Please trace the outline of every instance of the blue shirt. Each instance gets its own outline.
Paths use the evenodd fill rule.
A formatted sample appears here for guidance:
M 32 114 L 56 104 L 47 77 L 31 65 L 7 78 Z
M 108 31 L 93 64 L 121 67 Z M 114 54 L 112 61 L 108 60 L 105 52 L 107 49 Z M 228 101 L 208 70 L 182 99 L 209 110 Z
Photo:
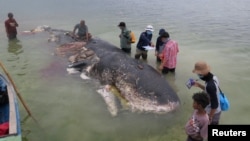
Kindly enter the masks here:
M 137 44 L 137 49 L 144 50 L 146 49 L 144 48 L 143 47 L 143 46 L 147 46 L 151 44 L 151 40 L 153 35 L 151 34 L 147 34 L 146 32 L 142 32 L 140 36 L 139 40 Z

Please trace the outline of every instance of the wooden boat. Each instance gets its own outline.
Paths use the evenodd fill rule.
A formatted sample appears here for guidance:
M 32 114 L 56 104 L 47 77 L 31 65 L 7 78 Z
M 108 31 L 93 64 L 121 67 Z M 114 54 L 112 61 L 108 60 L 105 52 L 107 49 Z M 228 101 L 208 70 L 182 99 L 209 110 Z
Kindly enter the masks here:
M 22 141 L 21 128 L 20 119 L 18 102 L 16 93 L 12 84 L 9 80 L 5 75 L 0 74 L 0 91 L 6 93 L 8 98 L 6 103 L 0 105 L 0 141 Z M 5 87 L 2 90 L 1 88 Z

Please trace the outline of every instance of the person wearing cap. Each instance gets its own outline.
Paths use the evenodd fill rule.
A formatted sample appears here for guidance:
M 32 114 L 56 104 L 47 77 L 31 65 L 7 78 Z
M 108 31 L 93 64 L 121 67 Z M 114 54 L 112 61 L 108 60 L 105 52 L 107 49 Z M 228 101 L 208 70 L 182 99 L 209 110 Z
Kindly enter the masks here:
M 130 32 L 127 28 L 125 22 L 120 22 L 118 26 L 121 30 L 121 32 L 119 36 L 120 40 L 120 46 L 123 51 L 127 53 L 131 53 L 131 46 L 130 37 L 131 39 L 130 34 Z
M 209 117 L 210 123 L 212 125 L 218 125 L 219 123 L 220 118 L 221 114 L 221 110 L 219 102 L 219 89 L 217 88 L 217 84 L 219 87 L 219 81 L 217 77 L 209 71 L 211 71 L 210 66 L 204 61 L 199 61 L 195 63 L 194 68 L 192 72 L 196 74 L 201 80 L 205 81 L 205 85 L 203 85 L 200 83 L 196 81 L 195 82 L 194 86 L 198 87 L 205 91 L 208 95 L 209 94 L 210 99 L 210 103 L 206 108 L 207 113 Z
M 142 59 L 147 60 L 147 50 L 143 47 L 146 46 L 150 46 L 154 47 L 154 44 L 151 42 L 153 34 L 153 27 L 152 25 L 148 25 L 145 29 L 145 31 L 141 33 L 137 44 L 136 47 L 137 47 L 135 57 L 135 59 L 140 59 L 141 55 L 142 57 Z
M 8 13 L 8 18 L 5 22 L 5 27 L 7 36 L 9 40 L 16 39 L 17 32 L 17 28 L 15 27 L 18 27 L 18 23 L 16 21 L 13 17 L 14 17 L 13 13 Z
M 176 68 L 177 62 L 177 55 L 179 51 L 178 43 L 170 38 L 170 36 L 168 32 L 165 32 L 160 36 L 162 41 L 164 44 L 164 48 L 162 52 L 159 56 L 161 59 L 161 63 L 159 68 L 162 72 L 162 74 L 167 74 L 169 71 L 174 73 Z
M 164 30 L 163 28 L 159 30 L 159 36 L 157 38 L 156 43 L 155 54 L 157 62 L 160 63 L 161 61 L 160 56 L 159 58 L 159 54 L 163 51 L 164 44 L 163 46 L 164 42 L 163 41 L 162 43 L 161 36 L 165 31 L 166 33 L 165 28 Z
M 80 40 L 84 40 L 88 41 L 89 40 L 89 36 L 88 29 L 87 25 L 86 25 L 84 20 L 81 20 L 80 23 L 79 23 L 74 26 L 73 33 L 73 37 Z M 76 31 L 77 29 L 77 33 L 76 35 Z

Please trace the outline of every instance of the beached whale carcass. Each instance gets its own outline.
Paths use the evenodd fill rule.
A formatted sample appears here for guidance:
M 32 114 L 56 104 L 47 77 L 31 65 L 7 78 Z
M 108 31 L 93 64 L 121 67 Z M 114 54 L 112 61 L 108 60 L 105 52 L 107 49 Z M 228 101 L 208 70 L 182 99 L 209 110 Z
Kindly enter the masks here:
M 132 111 L 148 112 L 157 113 L 166 113 L 175 110 L 179 105 L 179 99 L 177 95 L 162 75 L 151 66 L 141 61 L 132 58 L 113 45 L 107 42 L 100 39 L 94 38 L 85 46 L 87 48 L 84 50 L 90 50 L 94 52 L 95 56 L 88 59 L 81 59 L 77 58 L 75 64 L 70 67 L 78 67 L 87 68 L 82 70 L 89 76 L 94 77 L 100 80 L 102 84 L 107 85 L 115 86 L 119 91 L 121 96 L 127 101 L 129 106 Z M 88 51 L 82 51 L 80 56 L 89 56 L 83 53 Z
M 128 106 L 131 111 L 136 112 L 164 113 L 166 113 L 173 111 L 179 107 L 180 101 L 175 91 L 171 87 L 165 78 L 156 70 L 151 66 L 144 62 L 135 59 L 126 54 L 117 47 L 113 45 L 108 42 L 98 38 L 93 38 L 85 45 L 75 41 L 66 34 L 62 34 L 64 41 L 60 40 L 63 44 L 60 45 L 60 48 L 67 47 L 72 53 L 71 46 L 75 46 L 77 49 L 82 48 L 74 54 L 68 55 L 69 59 L 72 63 L 68 68 L 76 68 L 89 77 L 95 78 L 100 80 L 101 84 L 115 87 L 119 92 L 120 96 L 126 101 Z M 115 111 L 111 111 L 112 115 L 117 115 L 117 108 L 115 108 L 115 102 L 108 102 L 112 101 L 113 97 L 109 98 L 110 93 L 106 91 L 104 95 L 102 95 L 108 105 L 109 109 L 115 109 Z M 67 50 L 62 49 L 60 50 L 67 51 Z M 64 40 L 68 40 L 68 42 Z

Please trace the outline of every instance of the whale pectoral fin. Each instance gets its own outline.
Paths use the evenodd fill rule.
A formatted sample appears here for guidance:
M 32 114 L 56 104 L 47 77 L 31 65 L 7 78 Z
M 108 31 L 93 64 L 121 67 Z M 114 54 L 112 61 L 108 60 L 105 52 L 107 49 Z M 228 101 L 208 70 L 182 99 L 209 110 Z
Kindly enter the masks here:
M 98 93 L 102 96 L 104 100 L 107 105 L 107 107 L 110 113 L 113 117 L 117 116 L 118 111 L 117 102 L 116 104 L 116 99 L 115 95 L 111 92 L 111 87 L 108 85 L 104 86 L 106 87 L 97 90 Z

